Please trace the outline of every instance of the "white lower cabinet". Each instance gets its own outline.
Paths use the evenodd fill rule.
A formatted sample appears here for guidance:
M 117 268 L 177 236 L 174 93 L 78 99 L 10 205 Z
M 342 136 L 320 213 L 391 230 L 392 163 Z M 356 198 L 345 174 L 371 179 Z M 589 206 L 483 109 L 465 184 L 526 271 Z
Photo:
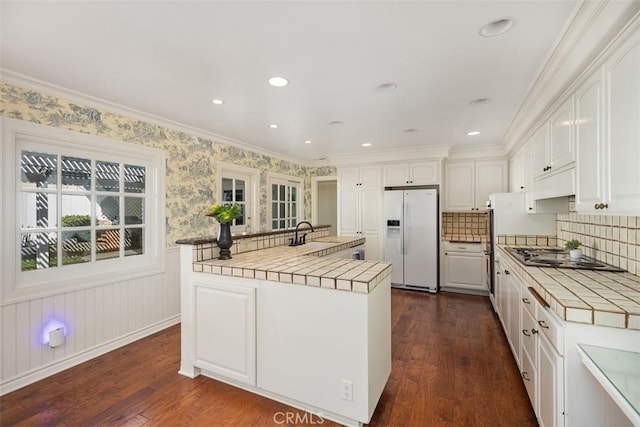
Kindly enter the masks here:
M 197 332 L 195 342 L 195 353 L 196 363 L 204 369 L 249 385 L 256 385 L 256 289 L 252 287 L 243 287 L 221 284 L 210 284 L 195 287 L 195 327 Z
M 538 354 L 538 387 L 537 412 L 539 422 L 541 426 L 560 426 L 564 425 L 563 409 L 564 386 L 563 388 L 563 358 L 559 355 L 557 350 L 551 345 L 544 335 L 541 335 L 537 346 Z
M 444 290 L 465 291 L 476 293 L 480 292 L 486 294 L 488 291 L 486 283 L 486 271 L 484 254 L 480 243 L 464 243 L 444 242 L 443 247 L 443 260 L 444 280 L 441 286 Z

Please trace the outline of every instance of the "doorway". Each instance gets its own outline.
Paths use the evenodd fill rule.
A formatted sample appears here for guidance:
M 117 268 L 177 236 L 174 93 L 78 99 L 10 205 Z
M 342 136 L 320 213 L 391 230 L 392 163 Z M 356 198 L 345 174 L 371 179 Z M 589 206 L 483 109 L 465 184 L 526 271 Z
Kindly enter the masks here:
M 337 235 L 337 177 L 312 177 L 312 201 L 313 223 L 320 225 L 331 225 L 330 235 Z

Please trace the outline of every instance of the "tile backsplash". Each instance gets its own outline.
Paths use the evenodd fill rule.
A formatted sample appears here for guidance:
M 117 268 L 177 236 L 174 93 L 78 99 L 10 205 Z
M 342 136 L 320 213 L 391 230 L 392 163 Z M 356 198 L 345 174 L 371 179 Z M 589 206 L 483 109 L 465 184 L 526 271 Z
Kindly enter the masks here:
M 562 247 L 567 241 L 575 239 L 581 241 L 583 254 L 624 269 L 635 275 L 640 274 L 640 216 L 588 215 L 575 213 L 575 202 L 570 198 L 568 214 L 558 214 L 556 225 L 557 229 L 558 245 Z
M 461 212 L 442 212 L 442 233 L 446 240 L 467 240 L 470 238 L 475 238 L 479 239 L 483 237 L 487 237 L 489 233 L 489 227 L 488 222 L 489 218 L 488 213 L 484 212 L 463 213 Z

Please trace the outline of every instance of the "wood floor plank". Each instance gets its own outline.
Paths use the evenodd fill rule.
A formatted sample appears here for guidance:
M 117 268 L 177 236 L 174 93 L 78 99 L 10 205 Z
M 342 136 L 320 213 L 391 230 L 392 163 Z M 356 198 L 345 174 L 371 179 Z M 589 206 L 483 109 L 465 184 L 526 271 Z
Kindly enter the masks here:
M 446 293 L 436 295 L 392 289 L 392 373 L 371 421 L 371 426 L 537 426 L 536 422 L 517 368 L 498 320 L 487 298 Z M 305 412 L 205 377 L 187 378 L 178 374 L 180 359 L 180 326 L 175 326 L 4 396 L 0 397 L 0 426 L 86 426 L 101 425 L 134 427 L 143 426 L 264 426 L 321 424 L 330 427 L 337 424 L 315 418 Z

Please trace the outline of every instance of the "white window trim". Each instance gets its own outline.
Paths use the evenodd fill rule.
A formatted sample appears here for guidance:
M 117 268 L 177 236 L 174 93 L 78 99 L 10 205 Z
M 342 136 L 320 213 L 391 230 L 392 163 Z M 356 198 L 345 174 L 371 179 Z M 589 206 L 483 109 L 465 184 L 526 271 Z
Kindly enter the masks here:
M 5 118 L 0 121 L 0 133 L 3 138 L 3 146 L 0 152 L 0 162 L 3 170 L 0 179 L 0 210 L 3 214 L 0 238 L 2 251 L 1 258 L 3 284 L 0 290 L 0 300 L 2 304 L 11 303 L 68 292 L 160 273 L 164 271 L 165 239 L 165 160 L 163 150 L 51 127 Z M 20 271 L 20 219 L 19 204 L 20 184 L 18 176 L 21 150 L 39 145 L 49 145 L 55 151 L 78 157 L 97 157 L 101 160 L 133 163 L 147 167 L 146 194 L 154 195 L 146 200 L 145 253 L 137 256 L 51 268 L 39 271 Z
M 250 182 L 247 196 L 247 200 L 250 200 L 250 205 L 247 213 L 250 220 L 250 225 L 252 233 L 260 229 L 259 207 L 259 201 L 258 197 L 259 193 L 260 171 L 257 169 L 246 167 L 224 162 L 217 162 L 217 193 L 216 200 L 222 203 L 222 178 L 225 173 L 231 174 L 250 175 Z M 246 226 L 234 226 L 232 232 L 238 233 L 246 231 Z
M 267 192 L 268 196 L 267 219 L 268 230 L 273 230 L 272 223 L 272 193 L 271 188 L 273 179 L 284 180 L 298 185 L 299 198 L 297 203 L 296 216 L 299 222 L 304 220 L 304 207 L 305 203 L 304 198 L 305 191 L 303 178 L 282 174 L 271 172 L 267 172 Z

